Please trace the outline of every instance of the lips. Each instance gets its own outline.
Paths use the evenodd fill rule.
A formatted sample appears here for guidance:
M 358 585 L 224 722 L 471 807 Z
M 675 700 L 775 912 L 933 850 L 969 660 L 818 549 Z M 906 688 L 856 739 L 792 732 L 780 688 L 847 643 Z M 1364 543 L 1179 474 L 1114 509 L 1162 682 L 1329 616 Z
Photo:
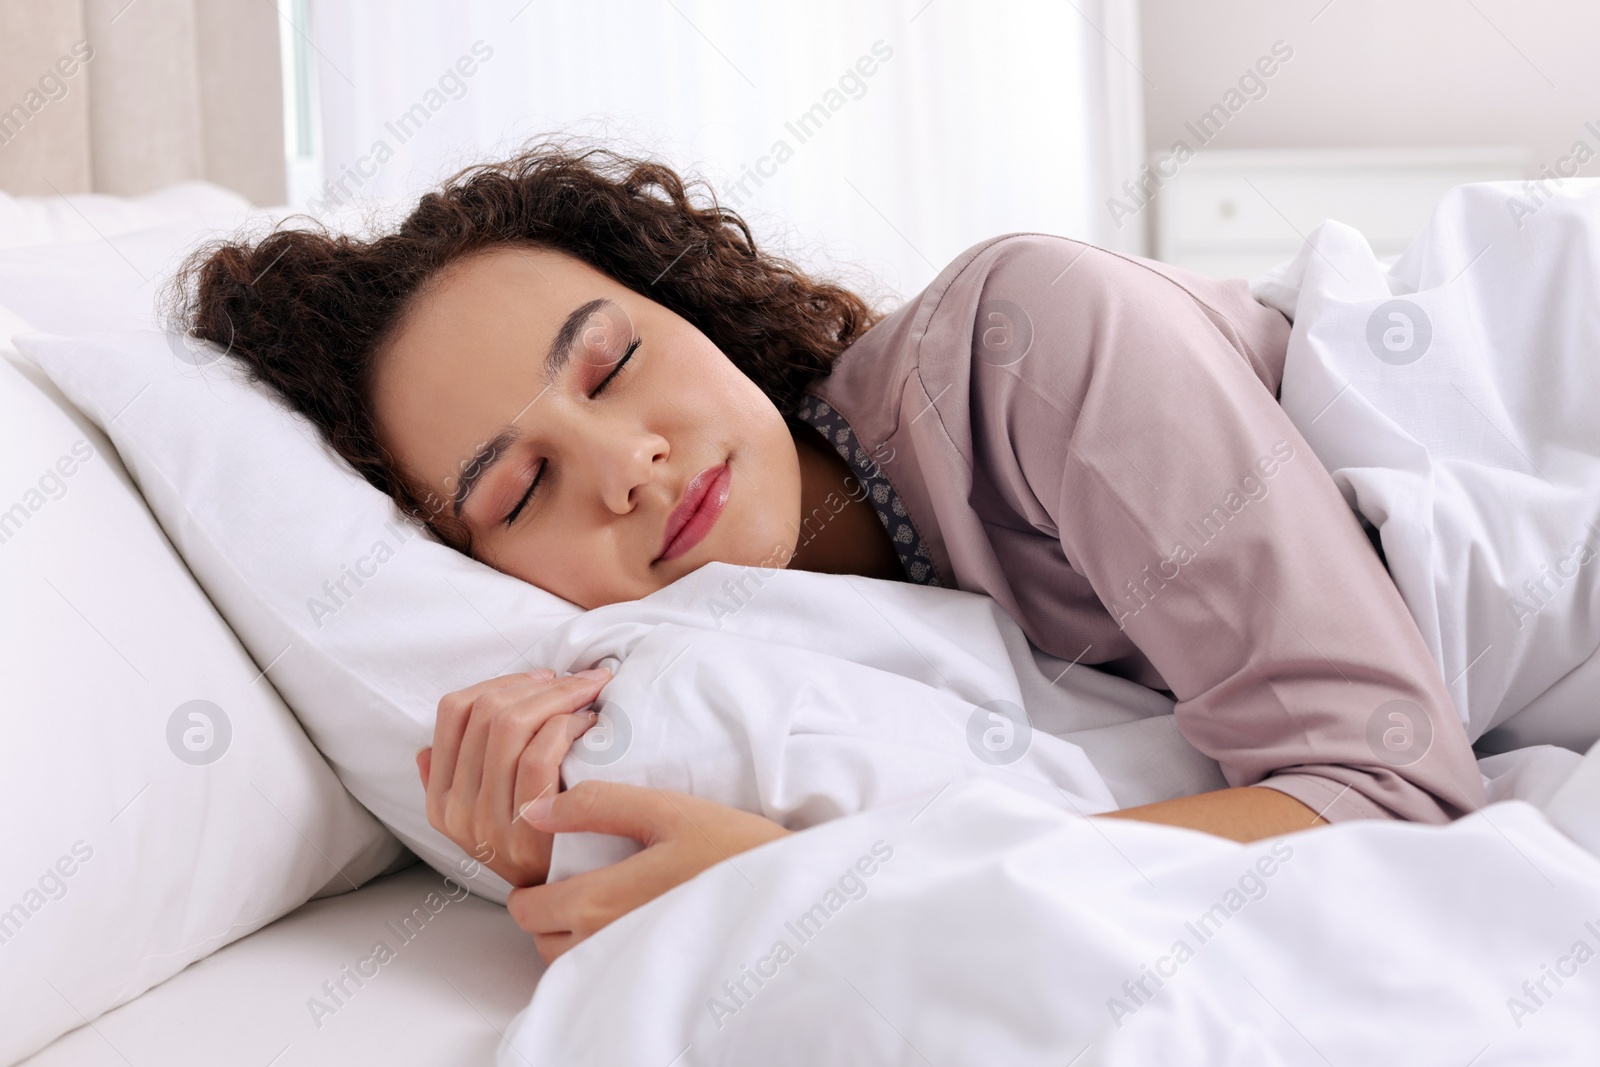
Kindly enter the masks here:
M 671 514 L 666 523 L 661 553 L 656 562 L 674 559 L 686 553 L 702 540 L 714 525 L 725 507 L 731 487 L 731 473 L 727 463 L 699 471 L 687 484 L 683 501 Z

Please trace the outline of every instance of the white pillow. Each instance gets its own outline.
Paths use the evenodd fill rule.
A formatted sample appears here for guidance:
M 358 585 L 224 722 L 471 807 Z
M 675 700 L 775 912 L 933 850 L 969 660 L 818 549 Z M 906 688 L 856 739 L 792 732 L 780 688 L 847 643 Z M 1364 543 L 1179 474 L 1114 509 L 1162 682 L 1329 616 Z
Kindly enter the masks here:
M 146 211 L 150 223 L 135 227 L 132 212 L 124 221 L 130 225 L 80 235 L 61 243 L 8 247 L 4 234 L 6 203 L 0 199 L 0 305 L 11 309 L 41 331 L 60 334 L 158 328 L 162 322 L 158 304 L 164 285 L 191 250 L 216 240 L 263 235 L 292 215 L 288 208 L 253 208 L 235 195 L 203 183 L 189 183 L 156 195 L 167 196 L 197 185 L 202 186 L 189 211 L 165 217 Z M 320 220 L 332 230 L 358 235 L 392 231 L 414 203 L 410 199 L 352 203 Z M 41 199 L 34 208 L 70 212 L 60 199 Z
M 0 1064 L 19 1059 L 323 892 L 346 892 L 405 857 L 399 843 L 349 796 L 191 576 L 132 487 L 109 442 L 78 413 L 63 409 L 19 371 L 12 351 L 0 359 L 0 602 L 5 610 L 0 667 L 6 686 L 0 792 L 5 828 L 0 874 Z M 0 338 L 20 325 L 0 311 Z
M 210 227 L 183 221 L 120 235 L 111 239 L 0 250 L 0 302 L 40 330 L 60 334 L 125 329 L 154 328 L 160 320 L 158 304 L 162 286 L 191 249 L 215 238 L 232 235 L 248 217 L 229 214 L 215 219 Z
M 307 420 L 285 410 L 273 393 L 248 383 L 234 361 L 205 346 L 191 350 L 174 334 L 134 331 L 66 337 L 21 334 L 16 342 L 95 423 L 107 428 L 150 506 L 211 598 L 259 661 L 349 790 L 424 860 L 488 898 L 502 903 L 510 886 L 429 826 L 414 753 L 431 744 L 437 703 L 444 693 L 501 674 L 538 666 L 577 670 L 592 664 L 524 663 L 522 653 L 581 610 L 554 596 L 472 560 L 425 536 L 385 497 L 330 452 Z
M 249 208 L 249 202 L 238 194 L 216 184 L 200 181 L 183 182 L 139 197 L 123 197 L 100 194 L 77 194 L 65 196 L 16 197 L 0 192 L 0 249 L 67 242 L 92 241 L 166 224 L 184 222 L 194 224 L 222 214 L 239 214 Z

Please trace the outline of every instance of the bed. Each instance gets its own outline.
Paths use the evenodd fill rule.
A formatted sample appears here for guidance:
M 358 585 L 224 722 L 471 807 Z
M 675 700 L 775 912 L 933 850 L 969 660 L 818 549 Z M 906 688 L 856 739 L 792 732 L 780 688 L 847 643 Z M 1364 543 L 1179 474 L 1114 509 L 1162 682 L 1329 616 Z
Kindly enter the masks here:
M 443 879 L 426 866 L 415 863 L 345 894 L 308 903 L 250 935 L 215 952 L 137 998 L 68 1033 L 21 1062 L 32 1067 L 85 1067 L 149 1063 L 183 1067 L 229 1063 L 266 1065 L 376 1063 L 433 1067 L 490 1063 L 512 1018 L 527 1004 L 544 966 L 504 909 L 474 896 L 453 902 L 425 925 L 401 931 L 398 925 L 430 890 L 440 889 Z M 376 977 L 359 986 L 348 979 L 330 995 L 322 984 L 339 980 L 383 939 L 397 951 Z
M 1159 693 L 1038 653 L 987 597 L 836 576 L 779 574 L 732 620 L 705 611 L 732 572 L 714 563 L 644 601 L 580 613 L 408 531 L 377 492 L 331 461 L 311 432 L 230 371 L 221 351 L 160 331 L 153 300 L 176 259 L 207 236 L 278 221 L 211 185 L 140 199 L 7 200 L 21 242 L 0 250 L 0 335 L 15 338 L 0 367 L 0 586 L 12 613 L 0 661 L 14 701 L 15 742 L 0 758 L 0 801 L 22 812 L 0 886 L 0 1062 L 29 1063 L 977 1063 L 1590 1063 L 1600 1042 L 1600 858 L 1600 752 L 1566 714 L 1562 730 L 1505 732 L 1504 694 L 1552 664 L 1531 648 L 1451 684 L 1475 737 L 1511 738 L 1480 764 L 1495 805 L 1448 828 L 1354 823 L 1254 846 L 1088 814 L 1218 787 L 1218 768 L 1185 743 Z M 631 759 L 569 758 L 565 773 L 701 791 L 806 830 L 707 871 L 545 967 L 500 904 L 508 888 L 426 825 L 410 755 L 429 741 L 436 694 L 512 668 L 583 668 L 610 656 L 620 662 L 605 711 Z M 1258 294 L 1290 305 L 1337 283 L 1314 276 L 1324 259 L 1356 274 L 1361 249 L 1332 229 Z M 1035 741 L 1012 763 L 973 759 L 971 716 L 1000 706 L 1024 711 Z M 1433 604 L 1431 648 L 1444 664 L 1463 654 L 1448 597 L 1483 595 L 1416 575 L 1403 590 L 1414 612 Z M 628 853 L 628 841 L 564 834 L 554 864 L 572 874 Z M 1584 639 L 1583 581 L 1540 620 Z M 1284 396 L 1316 423 L 1329 378 L 1306 373 Z M 1386 500 L 1378 527 L 1401 513 L 1381 482 L 1349 475 L 1351 506 Z M 827 626 L 840 595 L 860 599 L 851 626 Z M 1367 464 L 1318 452 L 1331 470 L 1371 471 Z M 756 723 L 738 710 L 752 700 L 773 711 Z M 722 680 L 709 669 L 722 658 L 741 665 Z M 1340 308 L 1376 296 L 1343 291 Z

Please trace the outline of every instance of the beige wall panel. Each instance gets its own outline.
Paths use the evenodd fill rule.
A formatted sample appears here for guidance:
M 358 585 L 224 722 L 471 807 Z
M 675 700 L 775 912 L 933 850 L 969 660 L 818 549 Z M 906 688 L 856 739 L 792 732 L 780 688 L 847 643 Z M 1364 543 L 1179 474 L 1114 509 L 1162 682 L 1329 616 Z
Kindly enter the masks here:
M 189 0 L 85 0 L 85 13 L 90 39 L 95 49 L 90 115 L 94 190 L 121 195 L 139 194 L 181 180 L 205 178 L 201 134 L 195 12 Z
M 89 74 L 94 62 L 83 67 L 73 55 L 73 45 L 86 37 L 81 0 L 0 0 L 0 189 L 18 195 L 86 192 L 91 183 Z M 75 70 L 69 78 L 60 73 L 65 69 Z M 59 70 L 55 65 L 65 57 L 67 61 Z

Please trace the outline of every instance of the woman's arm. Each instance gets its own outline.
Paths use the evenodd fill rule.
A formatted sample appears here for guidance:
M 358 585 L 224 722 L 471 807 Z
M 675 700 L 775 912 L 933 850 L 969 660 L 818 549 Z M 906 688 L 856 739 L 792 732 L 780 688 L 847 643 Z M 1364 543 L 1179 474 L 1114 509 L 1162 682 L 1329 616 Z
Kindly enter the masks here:
M 609 782 L 589 781 L 529 806 L 523 817 L 536 829 L 549 834 L 588 831 L 631 837 L 645 846 L 642 851 L 618 863 L 554 884 L 515 889 L 507 900 L 508 909 L 521 928 L 533 935 L 540 955 L 549 962 L 625 914 L 736 854 L 786 835 L 791 831 L 764 817 L 684 794 Z M 1240 841 L 1252 841 L 1306 829 L 1324 822 L 1314 811 L 1278 790 L 1247 787 L 1221 790 L 1115 812 L 1105 816 L 1185 827 Z
M 974 497 L 988 502 L 993 527 L 1013 530 L 1026 521 L 1056 542 L 1072 570 L 1049 597 L 1079 596 L 1084 585 L 1109 615 L 1037 610 L 1039 631 L 1074 633 L 1070 656 L 1092 643 L 1084 664 L 1120 659 L 1146 683 L 1141 656 L 1176 697 L 1176 724 L 1196 749 L 1218 761 L 1228 784 L 1280 790 L 1331 821 L 1377 817 L 1443 823 L 1487 802 L 1467 735 L 1421 632 L 1338 487 L 1275 399 L 1289 330 L 1281 315 L 1252 301 L 1242 281 L 1218 281 L 1058 239 L 1029 236 L 1005 240 L 981 277 L 983 302 L 1006 302 L 1031 325 L 1026 356 L 997 366 L 978 349 L 969 358 L 929 360 L 946 346 L 926 346 L 920 367 L 932 392 L 970 377 L 973 418 Z M 1204 800 L 1204 814 L 1253 811 L 1272 800 L 1243 793 L 1244 800 Z
M 1106 813 L 1100 817 L 1128 819 L 1188 828 L 1241 842 L 1248 842 L 1295 832 L 1326 824 L 1326 820 L 1304 803 L 1279 790 L 1252 786 L 1224 789 Z

